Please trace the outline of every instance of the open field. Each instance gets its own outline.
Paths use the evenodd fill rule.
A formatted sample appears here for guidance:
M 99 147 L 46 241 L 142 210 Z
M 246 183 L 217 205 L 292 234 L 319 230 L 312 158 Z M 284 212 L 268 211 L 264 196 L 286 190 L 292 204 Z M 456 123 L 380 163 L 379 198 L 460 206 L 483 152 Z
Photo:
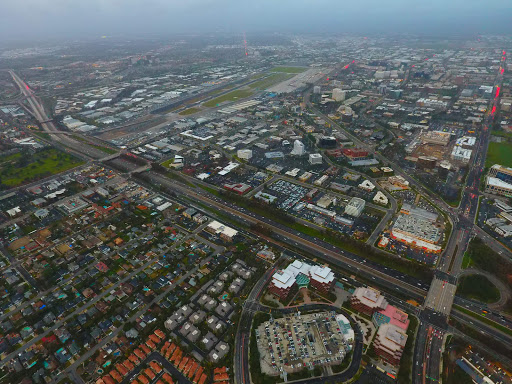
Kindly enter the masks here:
M 274 85 L 289 79 L 293 77 L 294 76 L 293 74 L 281 73 L 274 73 L 269 76 L 263 79 L 253 83 L 249 85 L 250 88 L 263 90 Z
M 180 112 L 179 115 L 183 115 L 184 116 L 196 113 L 200 111 L 200 109 L 195 107 L 194 107 L 187 109 Z
M 486 161 L 486 166 L 489 167 L 495 164 L 498 164 L 509 167 L 512 167 L 512 143 L 503 142 L 499 143 L 495 142 L 490 142 L 489 145 L 488 153 Z
M 250 96 L 254 93 L 250 90 L 239 89 L 234 91 L 233 91 L 213 99 L 206 102 L 203 105 L 207 107 L 214 107 L 221 103 L 228 101 L 235 101 L 238 99 L 242 99 Z
M 30 156 L 23 156 L 15 157 L 14 161 L 4 162 L 0 162 L 0 185 L 4 187 L 13 187 L 62 172 L 75 167 L 83 163 L 83 162 L 72 156 L 66 153 L 50 148 L 38 152 Z
M 483 275 L 473 275 L 463 276 L 459 278 L 457 290 L 457 295 L 470 299 L 486 303 L 490 303 L 497 302 L 500 298 L 499 290 Z
M 278 72 L 283 73 L 296 74 L 301 73 L 307 70 L 307 68 L 301 67 L 287 67 L 281 66 L 283 67 L 275 67 L 270 70 L 272 72 Z

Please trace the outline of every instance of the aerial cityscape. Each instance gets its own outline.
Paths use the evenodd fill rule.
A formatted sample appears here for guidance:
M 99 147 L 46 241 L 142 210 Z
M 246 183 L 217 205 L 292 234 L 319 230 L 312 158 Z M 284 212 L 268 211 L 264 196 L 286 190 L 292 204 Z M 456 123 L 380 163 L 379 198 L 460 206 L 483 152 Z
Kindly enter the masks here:
M 382 16 L 382 32 L 365 24 L 358 30 L 330 23 L 341 8 L 328 0 L 332 12 L 311 13 L 311 26 L 303 25 L 310 2 L 297 5 L 279 30 L 275 20 L 285 12 L 278 4 L 265 25 L 266 10 L 249 5 L 243 19 L 235 20 L 242 5 L 220 4 L 224 15 L 208 1 L 198 0 L 186 5 L 149 0 L 156 21 L 176 6 L 170 31 L 144 24 L 130 28 L 121 22 L 132 5 L 142 20 L 148 15 L 134 2 L 104 1 L 126 9 L 107 23 L 113 9 L 98 7 L 98 20 L 84 23 L 92 11 L 63 4 L 63 9 L 37 15 L 45 0 L 32 0 L 34 8 L 26 27 L 0 44 L 0 384 L 191 384 L 357 383 L 361 384 L 512 383 L 512 64 L 508 59 L 512 36 L 499 32 L 487 16 L 473 29 L 454 31 L 436 21 L 436 33 L 428 31 L 432 11 L 412 17 L 419 25 L 391 25 L 393 9 L 405 4 L 398 0 Z M 1 31 L 23 12 L 9 0 Z M 73 29 L 71 20 L 45 28 L 64 15 L 76 17 L 76 29 L 66 37 L 63 28 Z M 197 30 L 187 29 L 197 9 Z M 355 5 L 348 5 L 344 21 Z

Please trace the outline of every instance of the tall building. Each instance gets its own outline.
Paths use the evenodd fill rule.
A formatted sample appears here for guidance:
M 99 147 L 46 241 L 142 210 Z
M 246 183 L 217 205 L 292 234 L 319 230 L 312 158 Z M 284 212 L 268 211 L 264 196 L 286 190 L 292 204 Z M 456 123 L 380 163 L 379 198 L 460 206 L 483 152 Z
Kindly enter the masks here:
M 405 331 L 399 327 L 390 323 L 387 323 L 380 326 L 374 341 L 374 350 L 377 355 L 395 366 L 399 365 L 408 337 Z
M 293 149 L 291 153 L 292 155 L 301 156 L 305 154 L 305 148 L 304 144 L 300 141 L 295 139 Z
M 313 93 L 318 94 L 322 93 L 321 92 L 321 87 L 319 86 L 314 86 L 313 91 Z
M 346 97 L 346 92 L 339 88 L 334 88 L 332 92 L 332 99 L 336 101 L 344 101 Z

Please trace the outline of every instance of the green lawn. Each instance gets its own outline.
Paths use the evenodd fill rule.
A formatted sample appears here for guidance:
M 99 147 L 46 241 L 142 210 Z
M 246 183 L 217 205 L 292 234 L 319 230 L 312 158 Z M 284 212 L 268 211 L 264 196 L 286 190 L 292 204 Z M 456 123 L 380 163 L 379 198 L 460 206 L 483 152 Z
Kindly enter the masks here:
M 274 73 L 259 81 L 253 83 L 248 86 L 251 88 L 256 89 L 260 89 L 262 90 L 289 79 L 293 77 L 295 75 L 284 73 Z
M 498 301 L 500 298 L 500 293 L 496 286 L 483 275 L 469 275 L 460 277 L 457 288 L 457 294 L 468 299 L 471 299 L 486 303 L 492 303 Z
M 179 113 L 179 115 L 188 115 L 196 113 L 200 111 L 200 109 L 195 107 L 193 107 L 188 109 L 187 109 Z
M 269 71 L 273 72 L 277 72 L 286 73 L 296 74 L 301 73 L 307 70 L 307 68 L 299 67 L 294 67 L 288 66 L 290 67 L 278 66 L 280 67 L 275 67 Z
M 489 143 L 489 147 L 486 162 L 486 166 L 489 167 L 495 164 L 498 164 L 509 167 L 512 167 L 512 143 L 502 142 L 500 143 L 494 142 Z
M 246 90 L 240 89 L 239 90 L 235 90 L 213 99 L 206 102 L 203 105 L 207 107 L 216 107 L 217 105 L 227 101 L 235 101 L 238 99 L 242 99 L 251 96 L 254 92 L 250 90 Z
M 171 164 L 173 164 L 175 159 L 174 158 L 170 158 L 172 159 L 169 159 L 161 163 L 161 165 L 167 168 L 169 168 Z
M 57 150 L 53 148 L 48 148 L 33 154 L 28 154 L 25 156 L 19 156 L 16 161 L 0 165 L 0 184 L 6 187 L 13 187 L 68 170 L 84 163 L 76 158 L 66 153 Z

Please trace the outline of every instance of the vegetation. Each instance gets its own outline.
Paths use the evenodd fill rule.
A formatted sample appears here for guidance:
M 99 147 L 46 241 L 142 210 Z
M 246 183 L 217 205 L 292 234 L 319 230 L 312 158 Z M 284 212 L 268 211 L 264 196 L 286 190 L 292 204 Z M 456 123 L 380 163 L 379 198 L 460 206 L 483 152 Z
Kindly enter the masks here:
M 508 167 L 512 167 L 512 143 L 506 142 L 490 142 L 489 145 L 488 152 L 486 160 L 486 166 L 489 167 L 495 164 L 500 164 Z
M 7 162 L 0 158 L 0 188 L 9 188 L 24 184 L 65 171 L 83 164 L 83 162 L 68 154 L 53 148 L 46 148 L 35 153 L 27 152 L 18 156 L 11 156 Z
M 289 79 L 294 76 L 293 75 L 285 73 L 274 73 L 263 79 L 259 81 L 253 83 L 248 86 L 251 88 L 256 89 L 260 89 L 262 90 Z
M 278 66 L 280 67 L 275 67 L 271 69 L 271 72 L 278 72 L 283 73 L 296 74 L 304 72 L 308 68 L 300 67 L 296 67 L 286 66 L 288 67 L 282 66 Z
M 512 336 L 512 330 L 511 330 L 492 320 L 488 319 L 488 318 L 473 312 L 460 306 L 455 305 L 454 307 L 459 311 L 464 313 L 478 320 L 499 330 L 502 332 Z
M 470 242 L 465 258 L 465 263 L 470 266 L 489 272 L 505 283 L 512 287 L 512 281 L 509 281 L 509 276 L 512 275 L 512 263 L 508 261 L 490 248 L 479 238 L 476 237 Z
M 179 115 L 188 115 L 196 113 L 200 111 L 200 109 L 195 107 L 193 107 L 188 109 L 187 109 L 180 112 Z
M 418 319 L 414 316 L 409 316 L 410 322 L 407 332 L 407 340 L 401 360 L 399 370 L 397 376 L 397 383 L 402 384 L 410 383 L 411 381 L 413 358 L 413 349 L 415 342 L 415 338 L 418 325 Z
M 451 371 L 446 380 L 442 381 L 448 384 L 472 384 L 473 382 L 472 378 L 464 371 L 458 365 L 454 365 L 453 371 Z
M 475 275 L 462 276 L 459 280 L 457 288 L 457 295 L 470 299 L 472 299 L 486 303 L 492 303 L 497 302 L 500 298 L 500 292 L 492 282 L 488 280 L 488 278 L 482 275 L 475 274 Z
M 203 105 L 207 107 L 215 107 L 219 104 L 229 101 L 234 101 L 238 99 L 242 99 L 248 97 L 250 97 L 253 93 L 253 91 L 249 90 L 238 89 L 218 97 L 210 100 L 204 103 Z
M 481 332 L 470 326 L 464 324 L 458 321 L 451 316 L 448 323 L 460 331 L 467 336 L 476 340 L 483 344 L 489 348 L 488 352 L 494 351 L 509 357 L 512 352 L 512 346 L 508 344 L 503 343 L 494 338 L 490 337 L 486 334 Z M 459 307 L 455 306 L 457 309 L 462 311 Z M 484 318 L 482 319 L 489 320 Z M 475 315 L 475 317 L 479 315 Z

